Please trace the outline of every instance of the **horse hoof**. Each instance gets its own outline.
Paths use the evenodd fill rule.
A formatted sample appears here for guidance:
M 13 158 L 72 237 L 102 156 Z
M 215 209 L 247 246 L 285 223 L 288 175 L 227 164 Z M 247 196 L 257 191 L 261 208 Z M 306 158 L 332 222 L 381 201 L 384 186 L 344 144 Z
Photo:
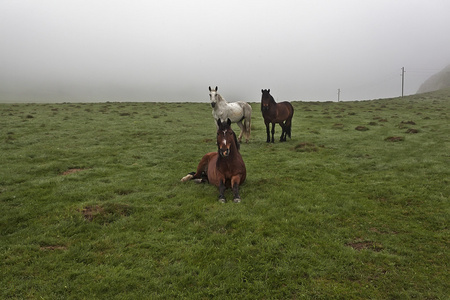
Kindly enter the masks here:
M 241 199 L 240 198 L 237 198 L 233 199 L 233 202 L 236 203 L 240 203 L 241 201 Z
M 219 198 L 219 200 L 217 200 L 221 203 L 226 203 L 226 199 L 224 198 Z
M 191 180 L 193 177 L 193 175 L 189 174 L 187 175 L 181 179 L 181 182 L 185 182 Z

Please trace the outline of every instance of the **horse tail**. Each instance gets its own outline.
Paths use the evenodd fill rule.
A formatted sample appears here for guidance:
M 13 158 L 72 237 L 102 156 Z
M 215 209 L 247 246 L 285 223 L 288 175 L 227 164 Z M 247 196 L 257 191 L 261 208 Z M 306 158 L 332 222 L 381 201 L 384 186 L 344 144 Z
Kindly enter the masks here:
M 290 123 L 288 127 L 287 125 L 286 132 L 290 139 L 291 137 L 291 125 Z
M 291 109 L 290 115 L 288 121 L 289 119 L 289 123 L 286 129 L 286 132 L 289 137 L 290 138 L 291 138 L 291 134 L 292 120 L 294 112 L 294 109 L 291 103 L 289 103 L 289 105 Z

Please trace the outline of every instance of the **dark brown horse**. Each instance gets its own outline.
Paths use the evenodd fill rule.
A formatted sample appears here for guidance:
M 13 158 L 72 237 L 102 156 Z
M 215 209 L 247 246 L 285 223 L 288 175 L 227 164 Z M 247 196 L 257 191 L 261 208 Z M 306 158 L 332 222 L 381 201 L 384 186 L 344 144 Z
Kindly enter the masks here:
M 291 128 L 292 118 L 294 113 L 294 109 L 292 105 L 287 101 L 276 103 L 274 99 L 270 93 L 270 89 L 266 90 L 262 90 L 261 109 L 264 120 L 266 126 L 267 138 L 267 143 L 271 142 L 274 143 L 275 124 L 278 123 L 282 129 L 282 133 L 280 139 L 281 142 L 286 141 L 286 136 L 289 136 L 291 139 Z M 269 126 L 272 122 L 272 130 L 271 128 L 272 137 L 270 141 L 270 137 Z
M 197 171 L 190 173 L 181 179 L 182 183 L 193 179 L 197 182 L 208 182 L 219 188 L 219 202 L 225 203 L 226 200 L 224 195 L 226 188 L 232 188 L 234 196 L 233 202 L 238 203 L 241 201 L 239 193 L 239 186 L 245 181 L 246 175 L 246 168 L 239 150 L 239 145 L 235 134 L 231 128 L 231 121 L 229 118 L 226 122 L 222 122 L 219 118 L 217 122 L 218 126 L 217 137 L 217 141 L 218 151 L 208 153 L 204 155 L 197 167 Z

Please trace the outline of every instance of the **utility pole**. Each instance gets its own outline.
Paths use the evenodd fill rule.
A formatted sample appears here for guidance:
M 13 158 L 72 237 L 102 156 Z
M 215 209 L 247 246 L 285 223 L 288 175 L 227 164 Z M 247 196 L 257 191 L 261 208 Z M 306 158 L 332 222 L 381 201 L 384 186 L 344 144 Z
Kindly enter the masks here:
M 404 67 L 400 68 L 402 69 L 401 78 L 402 76 L 402 98 L 404 95 L 404 77 L 405 69 Z
M 340 87 L 338 90 L 337 96 L 338 94 L 338 102 L 340 102 Z

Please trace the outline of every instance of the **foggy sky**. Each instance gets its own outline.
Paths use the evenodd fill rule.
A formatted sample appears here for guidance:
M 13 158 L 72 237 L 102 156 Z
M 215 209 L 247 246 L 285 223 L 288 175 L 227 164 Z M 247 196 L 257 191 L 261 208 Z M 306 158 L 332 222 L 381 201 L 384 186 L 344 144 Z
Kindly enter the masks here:
M 337 100 L 337 90 L 341 89 L 341 100 L 359 100 L 395 97 L 401 94 L 401 68 L 405 67 L 405 94 L 414 94 L 425 80 L 450 64 L 450 0 L 346 0 L 338 1 L 328 0 L 302 1 L 298 0 L 254 1 L 239 0 L 143 1 L 91 0 L 0 0 L 0 102 L 135 101 L 209 101 L 208 86 L 219 86 L 219 93 L 229 101 L 260 101 L 261 89 L 269 88 L 276 100 Z

